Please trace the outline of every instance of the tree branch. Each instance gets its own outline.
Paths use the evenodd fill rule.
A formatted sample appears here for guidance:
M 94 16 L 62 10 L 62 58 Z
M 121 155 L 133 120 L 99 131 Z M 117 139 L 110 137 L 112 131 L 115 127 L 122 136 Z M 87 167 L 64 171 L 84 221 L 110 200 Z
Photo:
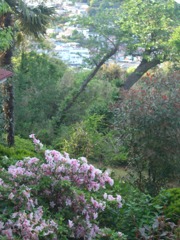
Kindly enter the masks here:
M 143 75 L 145 73 L 150 69 L 156 66 L 162 62 L 158 59 L 154 59 L 150 61 L 145 60 L 147 59 L 142 59 L 141 63 L 139 65 L 132 74 L 129 75 L 125 82 L 123 86 L 124 90 L 129 90 Z
M 65 117 L 66 112 L 73 106 L 80 94 L 84 91 L 88 84 L 93 78 L 104 63 L 116 53 L 119 47 L 119 43 L 117 43 L 113 49 L 102 58 L 96 66 L 86 78 L 83 82 L 80 88 L 74 95 L 64 108 L 61 111 L 61 115 L 59 119 L 58 119 L 56 123 L 59 124 L 61 124 Z

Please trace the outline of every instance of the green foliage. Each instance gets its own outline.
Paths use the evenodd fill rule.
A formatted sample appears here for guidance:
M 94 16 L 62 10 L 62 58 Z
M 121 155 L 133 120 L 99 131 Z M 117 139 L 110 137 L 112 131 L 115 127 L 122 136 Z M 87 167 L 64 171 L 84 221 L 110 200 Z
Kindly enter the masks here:
M 115 195 L 120 190 L 123 201 L 123 207 L 117 211 L 113 211 L 112 206 L 108 205 L 105 210 L 105 211 L 101 213 L 100 218 L 100 222 L 102 226 L 108 225 L 108 226 L 116 231 L 120 230 L 126 235 L 128 240 L 133 240 L 138 239 L 137 236 L 140 227 L 141 227 L 145 224 L 149 225 L 153 223 L 155 216 L 161 212 L 161 206 L 153 203 L 153 198 L 149 195 L 143 193 L 129 184 L 123 181 L 115 180 L 113 189 L 108 189 L 109 194 Z
M 127 33 L 128 47 L 131 53 L 139 47 L 145 49 L 144 58 L 150 59 L 155 58 L 163 59 L 167 57 L 167 51 L 171 49 L 168 48 L 168 40 L 170 39 L 173 29 L 179 25 L 179 15 L 178 13 L 179 9 L 177 9 L 173 0 L 168 0 L 165 4 L 164 0 L 156 1 L 148 1 L 140 0 L 138 1 L 128 0 L 123 2 L 122 7 L 122 16 L 120 20 L 119 19 L 121 25 L 124 30 L 126 29 Z M 128 7 L 131 6 L 131 8 Z
M 15 59 L 14 62 L 16 71 L 15 90 L 16 99 L 15 106 L 16 129 L 17 133 L 25 137 L 26 136 L 35 131 L 39 136 L 43 136 L 45 137 L 47 133 L 52 137 L 54 133 L 52 123 L 52 119 L 55 115 L 58 109 L 58 105 L 60 100 L 59 82 L 63 75 L 66 67 L 62 62 L 54 59 L 49 58 L 45 55 L 39 55 L 34 52 L 31 52 L 26 54 L 22 54 L 22 59 Z M 47 139 L 46 143 L 50 143 L 50 139 L 46 138 Z
M 143 59 L 152 60 L 157 59 L 163 62 L 169 58 L 172 62 L 173 48 L 169 45 L 169 41 L 174 30 L 179 26 L 180 20 L 180 10 L 179 5 L 173 0 L 168 0 L 164 2 L 164 0 L 156 1 L 142 0 L 136 1 L 132 0 L 118 1 L 107 1 L 90 1 L 90 16 L 83 18 L 81 23 L 84 27 L 88 27 L 92 32 L 96 34 L 87 41 L 87 46 L 92 49 L 95 48 L 93 59 L 95 60 L 108 49 L 118 42 L 120 46 L 124 46 L 126 43 L 126 47 L 124 48 L 125 54 L 139 55 L 143 56 Z
M 1 2 L 0 5 L 0 40 L 1 38 L 0 45 L 0 58 L 1 56 L 1 52 L 3 52 L 7 50 L 12 43 L 13 38 L 12 33 L 12 28 L 10 27 L 5 28 L 3 24 L 3 15 L 9 11 L 10 11 L 10 9 L 6 2 Z
M 131 174 L 132 180 L 142 191 L 147 191 L 151 194 L 157 194 L 162 186 L 164 186 L 166 182 L 174 178 L 179 179 L 179 157 L 180 153 L 179 130 L 179 117 L 179 104 L 180 100 L 179 87 L 179 73 L 165 75 L 160 73 L 153 75 L 149 74 L 143 80 L 141 86 L 128 92 L 125 92 L 123 101 L 119 102 L 115 107 L 116 111 L 115 119 L 116 123 L 116 130 L 119 131 L 119 144 L 124 146 L 129 151 L 128 158 L 132 170 Z
M 51 59 L 44 55 L 39 55 L 33 52 L 25 54 L 23 54 L 21 58 L 14 59 L 14 63 L 16 72 L 15 90 L 16 98 L 15 107 L 16 129 L 17 133 L 24 137 L 33 132 L 35 132 L 46 144 L 50 144 L 55 135 L 60 133 L 62 129 L 55 129 L 54 124 L 55 120 L 61 115 L 61 111 L 65 106 L 67 101 L 72 98 L 72 93 L 78 89 L 82 82 L 89 72 L 90 71 L 76 71 L 71 69 L 67 69 L 63 63 L 54 59 Z M 81 121 L 83 116 L 94 114 L 104 115 L 104 125 L 108 125 L 112 115 L 108 105 L 112 100 L 113 96 L 117 96 L 117 88 L 114 83 L 101 78 L 102 79 L 96 79 L 90 83 L 86 89 L 81 95 L 70 111 L 67 112 L 65 121 L 66 125 L 74 124 L 75 121 Z
M 14 15 L 14 20 L 16 23 L 16 31 L 17 29 L 28 35 L 33 35 L 36 37 L 40 37 L 40 36 L 45 34 L 46 29 L 51 19 L 52 14 L 54 13 L 54 9 L 52 7 L 48 7 L 44 4 L 38 4 L 38 5 L 33 7 L 33 8 L 23 1 L 19 1 L 15 0 L 14 1 L 8 0 L 4 1 L 8 4 L 12 11 Z
M 37 6 L 39 7 L 33 7 L 35 8 L 30 7 L 23 1 L 12 1 L 6 0 L 8 1 L 2 1 L 0 4 L 0 40 L 1 38 L 0 45 L 0 52 L 5 51 L 15 42 L 15 34 L 19 31 L 21 31 L 28 35 L 32 34 L 37 37 L 45 33 L 46 28 L 49 23 L 51 14 L 54 12 L 52 8 L 48 8 L 43 4 Z M 13 22 L 9 23 L 9 27 L 5 27 L 4 17 L 6 13 L 14 14 L 13 15 Z
M 7 3 L 5 2 L 7 1 L 4 1 L 0 3 L 0 15 L 2 15 L 8 12 L 9 10 L 10 12 L 10 9 Z
M 166 217 L 172 219 L 170 220 L 176 223 L 177 223 L 180 218 L 180 200 L 179 202 L 180 196 L 180 188 L 172 188 L 170 189 L 161 191 L 159 195 L 154 199 L 154 202 L 157 203 L 163 207 L 163 212 Z
M 174 31 L 171 38 L 169 42 L 170 42 L 170 45 L 174 47 L 176 50 L 178 54 L 180 51 L 180 27 L 177 27 Z
M 102 133 L 97 132 L 97 128 L 101 125 L 101 122 L 104 116 L 92 115 L 84 121 L 77 123 L 69 130 L 68 136 L 69 137 L 61 141 L 62 150 L 67 152 L 71 154 L 75 157 L 82 156 L 93 158 L 94 155 L 95 157 L 95 151 L 94 146 L 96 145 L 97 146 L 101 140 L 102 138 Z
M 55 142 L 56 146 L 62 151 L 68 152 L 71 156 L 75 157 L 84 156 L 88 157 L 92 161 L 101 163 L 104 165 L 127 165 L 127 152 L 125 149 L 118 146 L 118 142 L 115 140 L 113 131 L 109 131 L 106 125 L 106 120 L 103 115 L 94 114 L 87 117 L 85 120 L 75 124 L 68 128 L 66 127 L 63 131 L 59 133 L 62 138 L 58 138 Z
M 0 45 L 0 52 L 6 51 L 9 47 L 11 44 L 13 39 L 12 34 L 12 28 L 8 27 L 9 28 L 1 29 L 0 30 L 0 40 L 1 38 Z
M 15 143 L 16 143 L 14 147 L 9 148 L 9 147 L 2 144 L 0 144 L 0 167 L 4 167 L 6 168 L 10 165 L 15 163 L 16 161 L 25 158 L 23 157 L 33 156 L 34 154 L 34 147 L 31 141 L 29 140 L 23 139 L 18 136 L 15 136 Z
M 178 239 L 178 229 L 176 224 L 174 223 L 177 218 L 173 218 L 169 219 L 167 215 L 163 216 L 169 204 L 171 203 L 167 201 L 167 196 L 170 194 L 164 194 L 167 192 L 165 191 L 160 194 L 160 198 L 158 197 L 154 198 L 149 195 L 143 193 L 127 183 L 116 180 L 113 189 L 108 193 L 114 195 L 120 190 L 123 201 L 123 207 L 118 211 L 113 211 L 112 206 L 107 206 L 106 210 L 100 215 L 100 221 L 102 226 L 107 225 L 116 231 L 119 229 L 126 235 L 127 235 L 127 239 L 132 240 L 140 239 L 143 240 L 150 240 L 153 235 L 153 239 Z M 175 192 L 176 197 L 173 199 L 177 199 L 174 202 L 178 203 L 179 195 L 179 189 L 170 189 L 166 191 Z
M 100 109 L 104 109 L 110 118 L 110 111 L 108 114 L 108 104 L 114 99 L 112 99 L 114 95 L 117 95 L 117 87 L 113 83 L 101 78 L 97 77 L 89 83 L 85 90 L 81 94 L 73 105 L 70 110 L 65 113 L 66 116 L 64 122 L 67 126 L 75 122 L 81 121 L 83 117 L 89 115 L 92 109 L 92 113 L 99 114 L 99 112 L 96 113 L 95 110 L 96 108 Z M 72 98 L 73 94 L 75 94 L 79 89 L 83 81 L 87 76 L 89 74 L 89 70 L 84 70 L 76 71 L 68 69 L 65 73 L 62 79 L 61 78 L 60 86 L 63 90 L 60 95 L 62 98 L 59 108 L 59 114 L 61 117 L 61 111 Z

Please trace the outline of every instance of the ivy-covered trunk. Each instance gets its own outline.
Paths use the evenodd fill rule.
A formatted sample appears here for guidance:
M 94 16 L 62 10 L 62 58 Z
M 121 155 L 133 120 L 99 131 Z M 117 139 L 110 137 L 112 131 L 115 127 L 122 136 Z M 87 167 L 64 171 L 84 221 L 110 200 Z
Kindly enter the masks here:
M 9 147 L 13 146 L 14 144 L 14 96 L 13 85 L 12 83 L 8 81 L 5 85 L 4 88 L 4 107 L 3 105 L 5 118 L 6 123 L 5 124 L 5 128 L 7 132 L 7 142 Z
M 3 93 L 4 91 L 4 104 L 3 109 L 4 107 L 5 123 L 5 129 L 7 133 L 7 142 L 9 147 L 10 147 L 14 145 L 14 97 L 13 84 L 10 78 L 4 85 Z M 2 60 L 2 66 L 7 69 L 11 71 L 12 71 L 12 43 L 8 50 L 7 49 Z M 12 26 L 12 14 L 10 13 L 6 13 L 4 19 L 4 27 L 7 28 Z

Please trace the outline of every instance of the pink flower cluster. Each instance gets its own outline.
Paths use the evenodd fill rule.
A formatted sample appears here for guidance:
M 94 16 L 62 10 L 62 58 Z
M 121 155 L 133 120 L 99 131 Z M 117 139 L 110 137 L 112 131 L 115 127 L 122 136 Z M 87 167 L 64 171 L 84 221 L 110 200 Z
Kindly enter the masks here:
M 42 231 L 43 232 L 43 236 L 46 236 L 54 233 L 57 229 L 57 224 L 52 220 L 46 221 L 42 219 L 43 215 L 43 211 L 41 207 L 36 208 L 38 209 L 34 209 L 34 213 L 33 210 L 31 213 L 27 213 L 23 211 L 16 212 L 12 214 L 11 220 L 9 220 L 5 223 L 1 221 L 0 222 L 0 231 L 1 235 L 6 237 L 6 239 L 10 240 L 14 239 L 14 235 L 19 236 L 24 240 L 30 240 L 30 239 L 34 240 L 38 240 L 39 239 L 39 235 Z
M 8 198 L 14 206 L 14 211 L 11 215 L 10 219 L 5 222 L 0 221 L 0 235 L 5 236 L 7 240 L 12 240 L 16 236 L 20 236 L 24 240 L 38 240 L 41 233 L 45 236 L 52 234 L 56 236 L 55 234 L 57 230 L 57 224 L 52 220 L 47 220 L 43 219 L 43 209 L 40 205 L 39 207 L 37 199 L 31 198 L 31 189 L 24 185 L 18 185 L 16 181 L 13 188 L 13 186 L 2 184 L 3 187 L 10 191 Z M 5 216 L 7 214 L 6 209 L 4 211 Z M 1 184 L 2 182 L 1 178 L 0 180 Z M 24 209 L 21 209 L 23 205 Z M 3 200 L 3 198 L 5 197 L 1 196 Z M 15 187 L 16 185 L 17 189 Z
M 33 139 L 33 143 L 35 144 L 36 148 L 37 151 L 42 149 L 43 148 L 43 144 L 41 143 L 39 139 L 36 139 L 35 134 L 30 134 L 32 135 L 28 135 L 30 136 L 28 137 Z
M 40 198 L 46 200 L 46 209 L 48 204 L 50 213 L 55 216 L 58 213 L 68 212 L 68 217 L 65 219 L 66 225 L 69 229 L 69 237 L 88 239 L 88 240 L 95 239 L 97 235 L 101 232 L 97 222 L 99 213 L 105 209 L 107 201 L 113 201 L 118 207 L 122 207 L 120 194 L 115 197 L 106 193 L 105 194 L 106 184 L 113 185 L 114 183 L 113 179 L 108 174 L 108 172 L 103 172 L 87 162 L 86 158 L 71 159 L 67 153 L 62 154 L 55 150 L 45 150 L 45 161 L 29 157 L 17 162 L 14 166 L 9 166 L 8 173 L 10 176 L 11 186 L 11 190 L 8 195 L 8 201 L 12 201 L 15 205 L 13 214 L 8 222 L 0 222 L 0 233 L 9 239 L 13 239 L 13 234 L 18 234 L 24 239 L 38 239 L 38 234 L 43 232 L 43 235 L 53 235 L 55 240 L 59 238 L 56 234 L 58 227 L 59 226 L 55 223 L 56 219 L 52 220 L 44 220 L 43 211 L 43 206 L 38 206 L 38 199 Z M 40 149 L 42 145 L 39 140 L 38 141 L 33 134 L 29 136 L 33 139 L 34 144 Z M 44 177 L 46 180 L 47 186 L 43 186 Z M 0 180 L 5 187 L 4 181 L 0 179 Z M 103 194 L 94 194 L 98 191 Z
M 113 179 L 109 176 L 107 172 L 102 173 L 102 171 L 96 168 L 92 165 L 87 163 L 87 161 L 85 158 L 75 159 L 70 159 L 69 155 L 66 152 L 63 156 L 60 152 L 53 150 L 46 150 L 45 153 L 45 158 L 47 162 L 41 165 L 41 170 L 43 171 L 45 175 L 54 176 L 59 180 L 67 180 L 79 187 L 83 187 L 90 191 L 97 191 L 101 188 L 105 188 L 105 184 L 107 183 L 111 185 L 111 187 L 114 183 Z

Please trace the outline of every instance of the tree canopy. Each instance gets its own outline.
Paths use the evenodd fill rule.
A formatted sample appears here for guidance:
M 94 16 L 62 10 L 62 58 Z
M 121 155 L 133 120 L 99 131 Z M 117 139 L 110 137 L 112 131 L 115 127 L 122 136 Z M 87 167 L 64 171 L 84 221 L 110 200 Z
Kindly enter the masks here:
M 147 1 L 140 0 L 136 1 L 130 0 L 123 0 L 117 8 L 117 1 L 108 2 L 109 6 L 103 7 L 96 8 L 96 14 L 92 16 L 84 17 L 82 21 L 84 26 L 88 26 L 94 34 L 87 42 L 87 46 L 92 49 L 96 49 L 95 54 L 92 54 L 94 58 L 101 58 L 103 53 L 117 43 L 121 46 L 125 46 L 126 55 L 137 55 L 141 56 L 142 60 L 139 66 L 131 76 L 126 81 L 124 85 L 124 89 L 129 89 L 146 71 L 164 61 L 173 60 L 172 46 L 168 43 L 173 33 L 180 22 L 180 9 L 179 4 L 172 0 L 163 1 L 165 0 L 156 1 L 146 0 Z M 90 4 L 95 4 L 94 1 Z M 104 3 L 107 1 L 101 1 Z
M 135 71 L 130 74 L 125 81 L 123 87 L 127 91 L 150 69 L 165 61 L 173 61 L 177 59 L 173 57 L 177 55 L 170 44 L 170 40 L 174 32 L 179 25 L 180 21 L 180 8 L 178 4 L 172 0 L 161 0 L 157 1 L 149 0 L 140 0 L 136 1 L 130 0 L 121 1 L 117 6 L 117 1 L 111 1 L 104 5 L 102 4 L 108 2 L 104 0 L 99 2 L 95 1 L 90 2 L 91 6 L 94 4 L 96 5 L 96 12 L 90 15 L 81 17 L 78 21 L 78 24 L 84 28 L 89 29 L 90 33 L 89 38 L 83 39 L 82 44 L 90 50 L 91 57 L 87 60 L 92 69 L 91 73 L 85 78 L 77 92 L 73 93 L 72 99 L 66 104 L 68 105 L 61 110 L 60 122 L 61 121 L 65 112 L 72 106 L 77 98 L 86 87 L 89 82 L 91 81 L 103 64 L 113 57 L 119 50 L 123 49 L 126 55 L 140 56 L 141 60 Z

